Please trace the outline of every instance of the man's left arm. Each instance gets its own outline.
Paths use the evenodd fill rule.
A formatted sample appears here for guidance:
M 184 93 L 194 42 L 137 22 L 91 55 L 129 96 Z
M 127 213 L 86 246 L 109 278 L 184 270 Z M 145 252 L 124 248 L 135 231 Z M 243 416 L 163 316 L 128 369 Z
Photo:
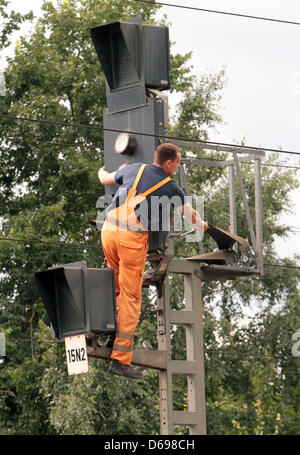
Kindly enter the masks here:
M 116 183 L 115 178 L 116 171 L 110 173 L 105 170 L 105 167 L 103 167 L 99 169 L 98 173 L 98 177 L 102 185 L 108 185 Z

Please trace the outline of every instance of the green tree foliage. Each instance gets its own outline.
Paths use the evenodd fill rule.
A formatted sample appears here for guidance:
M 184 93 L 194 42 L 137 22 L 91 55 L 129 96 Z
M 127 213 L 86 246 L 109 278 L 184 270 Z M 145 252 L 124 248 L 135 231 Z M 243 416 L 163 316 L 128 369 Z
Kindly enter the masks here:
M 141 15 L 144 22 L 152 22 L 157 6 L 121 2 L 89 1 L 44 2 L 42 18 L 37 19 L 29 36 L 20 38 L 16 44 L 14 57 L 9 59 L 6 71 L 6 96 L 0 98 L 0 114 L 36 119 L 36 122 L 4 120 L 1 124 L 1 237 L 25 240 L 21 241 L 0 242 L 1 270 L 1 330 L 6 334 L 8 359 L 1 367 L 1 388 L 13 393 L 1 393 L 1 433 L 45 434 L 50 433 L 117 433 L 158 431 L 158 416 L 154 419 L 149 416 L 158 405 L 156 376 L 149 371 L 151 393 L 145 388 L 136 388 L 136 384 L 124 381 L 124 388 L 118 388 L 118 381 L 106 373 L 107 363 L 95 360 L 96 368 L 92 368 L 88 378 L 69 379 L 66 374 L 64 353 L 60 346 L 52 345 L 50 334 L 44 327 L 49 323 L 34 282 L 34 272 L 53 265 L 85 259 L 90 266 L 98 267 L 103 265 L 103 254 L 101 249 L 99 232 L 89 226 L 88 221 L 97 215 L 96 203 L 103 190 L 97 178 L 97 171 L 103 163 L 103 110 L 106 105 L 105 79 L 90 38 L 90 28 L 97 25 L 113 22 L 126 17 Z M 173 88 L 187 86 L 190 79 L 184 66 L 189 56 L 174 55 L 172 59 L 172 74 Z M 66 401 L 68 396 L 81 398 L 88 418 L 86 423 L 80 416 L 82 407 L 72 409 L 72 399 L 67 407 L 69 420 L 66 416 Z M 99 384 L 94 388 L 95 394 L 87 401 L 84 396 L 84 383 Z M 90 127 L 68 127 L 68 123 Z M 155 336 L 151 333 L 149 345 Z M 134 409 L 130 415 L 127 409 Z M 112 393 L 114 387 L 118 392 Z
M 97 178 L 97 171 L 103 163 L 103 110 L 106 105 L 105 80 L 90 39 L 90 27 L 140 15 L 144 22 L 154 22 L 157 5 L 107 0 L 67 0 L 44 3 L 41 17 L 34 20 L 31 33 L 17 42 L 14 57 L 9 59 L 5 73 L 7 90 L 5 97 L 0 97 L 0 114 L 36 120 L 30 121 L 1 118 L 0 161 L 0 182 L 1 236 L 12 240 L 0 241 L 1 280 L 0 291 L 0 331 L 6 334 L 7 361 L 0 364 L 0 434 L 159 434 L 159 400 L 157 371 L 147 370 L 143 384 L 108 375 L 106 360 L 90 359 L 88 376 L 67 377 L 64 346 L 52 343 L 48 319 L 34 283 L 34 272 L 55 265 L 86 259 L 89 266 L 100 267 L 104 264 L 99 232 L 89 226 L 88 221 L 97 215 L 96 201 L 104 192 Z M 291 356 L 291 337 L 299 327 L 297 308 L 299 297 L 299 269 L 267 268 L 263 277 L 220 283 L 206 283 L 203 287 L 204 302 L 206 390 L 208 429 L 209 434 L 299 433 L 299 359 Z M 189 71 L 189 54 L 172 56 L 172 88 L 183 95 L 170 126 L 169 134 L 194 139 L 208 139 L 207 130 L 221 121 L 217 107 L 224 82 L 224 71 L 196 79 Z M 298 185 L 292 171 L 266 165 L 263 170 L 264 228 L 264 262 L 275 263 L 279 261 L 274 248 L 275 236 L 285 236 L 289 230 L 278 222 L 279 215 L 289 207 L 289 192 Z M 187 170 L 192 193 L 205 196 L 205 214 L 213 224 L 228 230 L 227 170 L 219 168 L 204 168 L 188 165 Z M 154 292 L 144 290 L 141 315 L 135 341 L 138 347 L 157 348 Z M 1 1 L 0 13 L 8 25 L 2 33 L 2 46 L 7 45 L 12 31 L 18 29 L 21 20 L 31 18 L 6 13 L 7 2 Z M 183 281 L 172 277 L 171 306 L 179 310 L 183 305 Z M 252 214 L 254 205 L 253 171 L 250 165 L 243 164 L 242 169 Z M 185 333 L 173 327 L 173 358 L 184 358 Z M 187 400 L 184 381 L 180 379 L 174 384 L 175 409 L 186 409 Z M 239 235 L 249 236 L 239 191 L 237 197 Z M 177 241 L 176 252 L 183 256 L 198 253 L 197 245 Z M 215 154 L 184 149 L 185 156 L 226 158 L 226 154 Z M 255 318 L 245 325 L 243 311 L 255 307 Z M 216 246 L 205 236 L 204 247 L 210 250 Z M 275 155 L 265 160 L 266 164 L 279 164 Z M 288 266 L 294 265 L 292 258 L 280 262 Z
M 26 13 L 28 14 L 23 15 L 14 11 L 8 12 L 9 2 L 10 1 L 2 0 L 0 2 L 1 29 L 0 40 L 0 50 L 6 48 L 11 44 L 10 37 L 13 31 L 19 30 L 22 23 L 27 20 L 30 20 L 34 17 L 32 12 Z

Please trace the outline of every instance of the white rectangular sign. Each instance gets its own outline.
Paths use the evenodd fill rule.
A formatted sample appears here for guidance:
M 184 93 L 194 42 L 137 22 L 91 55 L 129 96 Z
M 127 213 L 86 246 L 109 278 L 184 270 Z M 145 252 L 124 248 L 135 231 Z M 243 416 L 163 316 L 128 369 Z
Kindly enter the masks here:
M 5 334 L 1 332 L 0 333 L 0 356 L 4 356 L 6 355 L 5 342 Z
M 77 335 L 70 337 L 65 338 L 66 357 L 67 361 L 68 370 L 68 374 L 71 375 L 79 374 L 88 372 L 88 363 L 86 343 L 86 338 L 84 334 L 80 335 Z
M 5 96 L 6 92 L 5 76 L 4 71 L 0 70 L 0 96 Z

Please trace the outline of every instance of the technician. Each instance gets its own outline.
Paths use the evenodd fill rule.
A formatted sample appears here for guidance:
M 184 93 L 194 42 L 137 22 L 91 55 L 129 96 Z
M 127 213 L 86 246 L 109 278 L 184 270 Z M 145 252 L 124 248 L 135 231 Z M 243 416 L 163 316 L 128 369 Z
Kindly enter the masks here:
M 108 185 L 116 183 L 120 185 L 109 208 L 101 233 L 102 245 L 107 266 L 114 269 L 117 313 L 117 333 L 110 337 L 107 346 L 112 347 L 111 358 L 113 362 L 109 370 L 113 374 L 128 377 L 134 379 L 143 379 L 142 371 L 132 368 L 131 363 L 133 352 L 133 340 L 140 313 L 144 270 L 148 248 L 148 231 L 162 230 L 165 221 L 164 216 L 169 211 L 164 209 L 171 203 L 179 208 L 185 217 L 193 226 L 197 230 L 202 232 L 208 229 L 207 223 L 201 220 L 199 213 L 187 202 L 185 194 L 181 187 L 171 178 L 179 167 L 181 158 L 181 151 L 176 145 L 169 143 L 163 143 L 157 147 L 154 153 L 154 163 L 149 165 L 138 163 L 125 166 L 117 171 L 109 173 L 102 167 L 97 174 L 102 185 Z

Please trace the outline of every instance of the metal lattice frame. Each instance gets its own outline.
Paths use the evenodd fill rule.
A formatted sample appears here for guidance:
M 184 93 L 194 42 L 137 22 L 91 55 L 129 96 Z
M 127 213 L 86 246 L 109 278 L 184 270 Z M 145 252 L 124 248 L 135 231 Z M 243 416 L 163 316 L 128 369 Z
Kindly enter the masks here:
M 256 258 L 258 272 L 263 275 L 263 245 L 262 222 L 262 188 L 261 165 L 261 159 L 265 156 L 265 152 L 251 148 L 238 146 L 234 147 L 209 144 L 202 142 L 193 142 L 170 139 L 170 142 L 181 147 L 213 150 L 219 152 L 230 152 L 233 158 L 228 160 L 214 161 L 207 159 L 182 158 L 182 163 L 199 165 L 206 167 L 228 167 L 229 171 L 229 202 L 230 224 L 230 233 L 237 234 L 236 190 L 235 177 L 237 177 L 241 194 L 250 236 L 253 250 Z M 250 212 L 247 197 L 240 167 L 240 162 L 250 162 L 254 161 L 255 204 L 255 230 Z M 191 195 L 191 193 L 183 165 L 180 165 L 180 176 L 187 195 Z M 200 251 L 203 252 L 203 247 L 200 243 Z

